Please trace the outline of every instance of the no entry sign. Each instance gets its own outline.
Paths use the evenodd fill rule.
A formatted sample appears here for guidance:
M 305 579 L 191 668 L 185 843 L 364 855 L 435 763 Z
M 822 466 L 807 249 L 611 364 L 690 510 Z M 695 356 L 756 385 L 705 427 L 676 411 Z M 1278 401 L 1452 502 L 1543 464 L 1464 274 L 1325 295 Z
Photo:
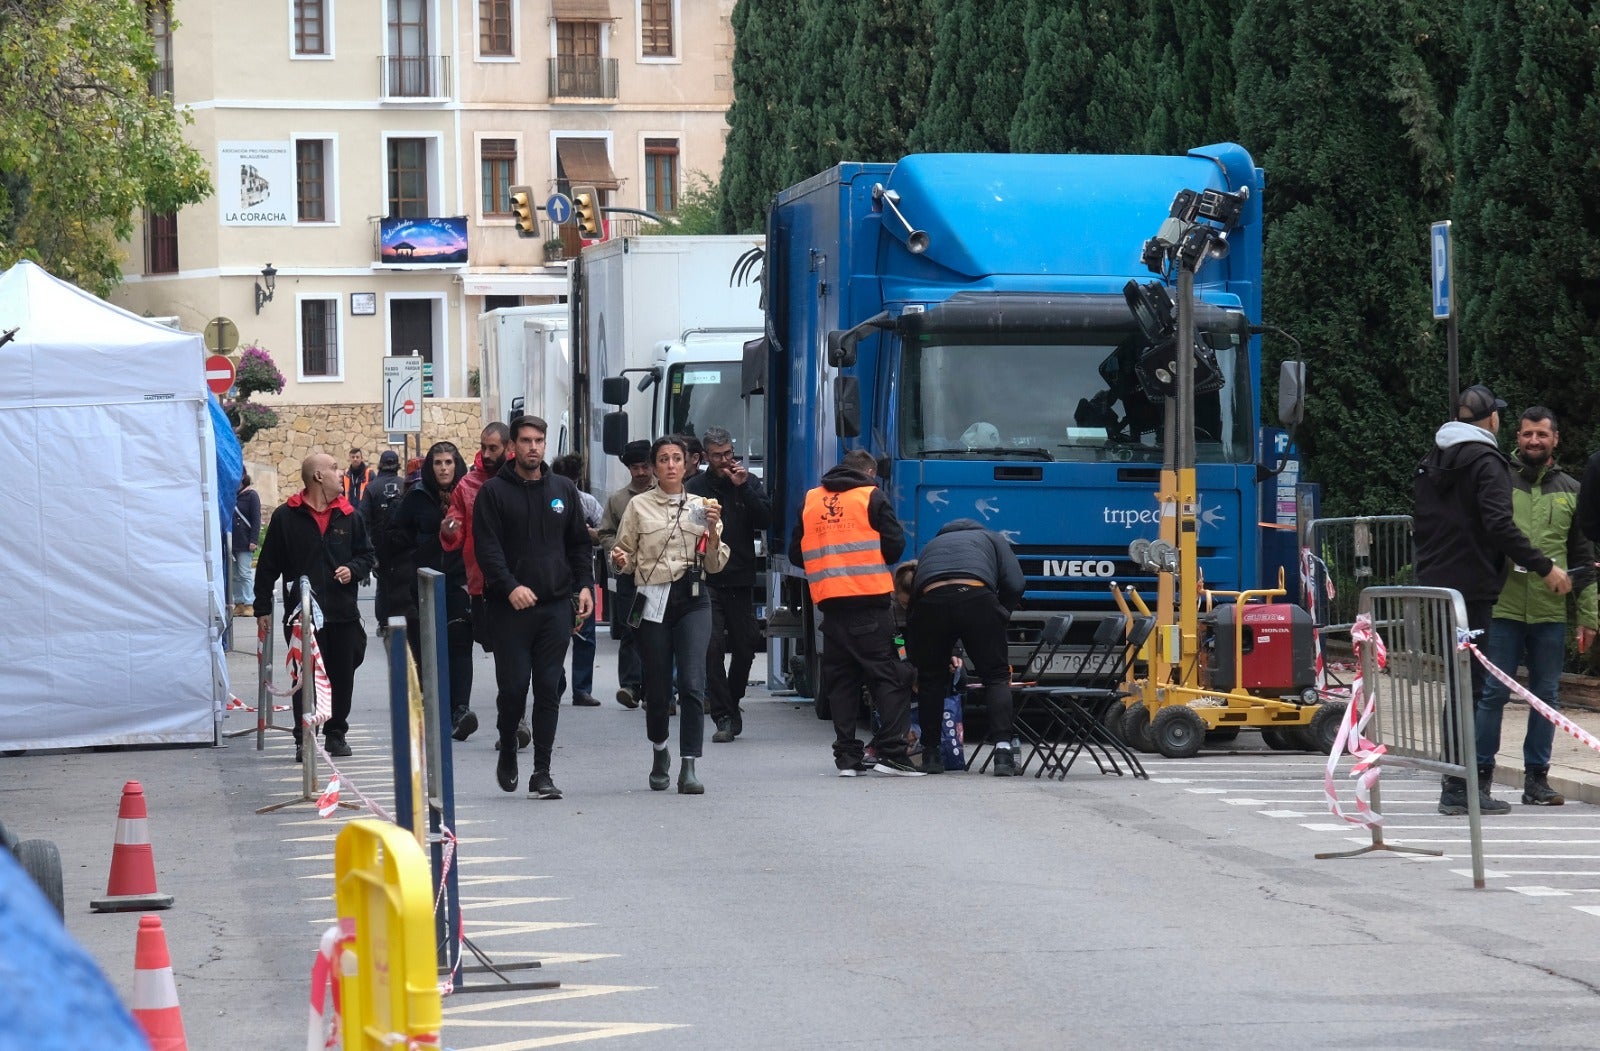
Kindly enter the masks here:
M 213 354 L 206 359 L 205 370 L 207 385 L 212 392 L 220 396 L 225 394 L 233 385 L 236 372 L 233 362 L 228 358 L 220 354 Z

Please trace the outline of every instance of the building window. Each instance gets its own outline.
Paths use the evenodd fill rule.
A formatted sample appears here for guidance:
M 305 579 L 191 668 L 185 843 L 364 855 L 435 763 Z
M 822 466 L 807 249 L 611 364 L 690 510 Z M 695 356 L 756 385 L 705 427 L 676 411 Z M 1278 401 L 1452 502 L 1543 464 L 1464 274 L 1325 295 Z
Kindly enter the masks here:
M 645 196 L 647 209 L 662 215 L 676 213 L 678 204 L 677 190 L 678 182 L 678 141 L 670 139 L 645 139 Z
M 307 299 L 300 301 L 301 347 L 301 377 L 337 378 L 340 374 L 338 335 L 338 299 Z
M 640 0 L 639 12 L 640 16 L 641 51 L 644 58 L 674 58 L 673 7 L 675 0 Z
M 425 139 L 399 138 L 388 140 L 388 216 L 395 218 L 416 218 L 429 216 L 427 154 L 427 143 Z
M 565 98 L 572 97 L 595 98 L 606 97 L 600 47 L 600 23 L 590 22 L 563 21 L 556 23 L 557 41 L 556 57 L 557 71 L 556 96 Z
M 482 214 L 486 217 L 510 217 L 512 213 L 509 190 L 515 179 L 517 155 L 517 142 L 510 139 L 484 139 L 480 144 L 482 195 Z
M 170 6 L 168 0 L 148 0 L 147 13 L 147 26 L 152 38 L 156 59 L 156 68 L 149 74 L 148 85 L 151 94 L 157 96 L 173 94 L 173 48 Z
M 325 0 L 293 0 L 293 19 L 294 51 L 295 55 L 328 55 L 327 40 L 327 13 Z
M 325 222 L 329 221 L 327 166 L 327 141 L 319 139 L 301 139 L 296 141 L 297 217 L 299 222 Z
M 479 0 L 480 56 L 508 57 L 513 55 L 511 0 Z
M 442 73 L 443 67 L 431 53 L 431 28 L 426 0 L 390 0 L 388 10 L 388 53 L 386 57 L 387 79 L 386 95 L 393 97 L 416 98 L 437 97 L 443 94 Z
M 144 271 L 146 275 L 173 274 L 179 272 L 177 213 L 154 214 L 146 212 L 144 217 L 145 247 L 145 262 Z

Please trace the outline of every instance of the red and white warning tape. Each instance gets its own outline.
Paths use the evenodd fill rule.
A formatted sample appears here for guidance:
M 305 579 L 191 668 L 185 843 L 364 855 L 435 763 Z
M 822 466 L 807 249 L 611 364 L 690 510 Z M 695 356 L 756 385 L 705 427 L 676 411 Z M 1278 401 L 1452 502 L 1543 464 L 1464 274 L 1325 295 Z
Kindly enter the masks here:
M 341 919 L 338 924 L 327 929 L 322 936 L 311 974 L 307 1051 L 322 1051 L 342 1045 L 339 1023 L 341 1016 L 341 983 L 340 958 L 345 949 L 355 942 L 355 919 Z
M 1532 708 L 1562 731 L 1593 750 L 1600 752 L 1600 740 L 1534 694 L 1508 674 L 1490 662 L 1471 640 L 1471 632 L 1461 632 L 1458 636 L 1458 647 L 1469 651 L 1489 674 L 1506 686 L 1513 694 L 1526 702 Z
M 1366 738 L 1363 732 L 1375 712 L 1377 690 L 1366 691 L 1359 662 L 1350 689 L 1350 698 L 1325 770 L 1324 789 L 1331 812 L 1344 821 L 1369 827 L 1381 825 L 1383 818 L 1371 806 L 1371 789 L 1378 781 L 1380 770 L 1377 761 L 1386 751 L 1385 747 Z M 1382 639 L 1374 627 L 1369 613 L 1358 616 L 1350 631 L 1358 661 L 1363 647 L 1371 647 L 1377 667 L 1381 671 L 1387 666 L 1387 651 Z M 1354 814 L 1349 814 L 1341 807 L 1334 781 L 1338 763 L 1347 750 L 1356 759 L 1349 776 L 1355 779 Z
M 258 708 L 248 705 L 235 695 L 230 693 L 229 697 L 224 710 L 231 711 L 256 712 Z M 272 711 L 277 712 L 289 710 L 290 705 L 272 705 Z

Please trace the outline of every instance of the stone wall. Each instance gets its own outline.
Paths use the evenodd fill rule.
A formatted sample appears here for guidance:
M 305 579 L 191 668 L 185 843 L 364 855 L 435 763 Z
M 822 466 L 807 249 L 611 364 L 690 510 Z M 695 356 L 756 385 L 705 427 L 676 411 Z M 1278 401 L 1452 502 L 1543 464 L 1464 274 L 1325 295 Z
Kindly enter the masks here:
M 333 455 L 342 468 L 347 465 L 349 448 L 363 448 L 367 463 L 375 466 L 379 456 L 386 449 L 402 450 L 387 443 L 387 434 L 380 425 L 380 407 L 377 403 L 351 404 L 271 405 L 279 418 L 279 426 L 258 432 L 243 448 L 244 461 L 267 510 L 301 488 L 299 471 L 302 460 L 313 451 L 323 450 Z M 477 450 L 482 426 L 480 402 L 476 399 L 425 399 L 421 403 L 423 413 L 422 450 L 439 440 L 454 441 L 469 463 Z

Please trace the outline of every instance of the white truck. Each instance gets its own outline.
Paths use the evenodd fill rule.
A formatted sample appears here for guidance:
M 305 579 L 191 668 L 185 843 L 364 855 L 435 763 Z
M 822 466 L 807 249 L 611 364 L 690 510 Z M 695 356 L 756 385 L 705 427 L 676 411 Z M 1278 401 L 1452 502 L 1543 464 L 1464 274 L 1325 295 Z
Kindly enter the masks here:
M 574 370 L 569 343 L 569 309 L 567 303 L 498 309 L 479 315 L 480 351 L 480 394 L 483 422 L 507 422 L 524 413 L 543 417 L 549 425 L 548 441 L 549 459 L 570 452 L 576 445 L 572 429 L 572 386 Z
M 760 395 L 743 398 L 740 384 L 745 343 L 759 337 L 764 323 L 755 260 L 765 241 L 761 236 L 663 236 L 622 237 L 587 247 L 572 264 L 570 297 L 573 353 L 574 429 L 585 457 L 590 492 L 602 500 L 628 482 L 628 472 L 605 446 L 605 417 L 626 412 L 626 425 L 613 421 L 613 446 L 623 425 L 628 439 L 652 438 L 667 433 L 701 434 L 713 424 L 730 430 L 737 450 L 753 473 L 761 473 L 764 403 Z M 603 381 L 610 378 L 614 392 L 627 380 L 626 400 L 605 402 Z

